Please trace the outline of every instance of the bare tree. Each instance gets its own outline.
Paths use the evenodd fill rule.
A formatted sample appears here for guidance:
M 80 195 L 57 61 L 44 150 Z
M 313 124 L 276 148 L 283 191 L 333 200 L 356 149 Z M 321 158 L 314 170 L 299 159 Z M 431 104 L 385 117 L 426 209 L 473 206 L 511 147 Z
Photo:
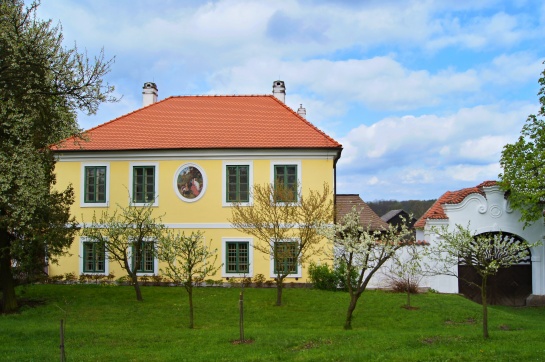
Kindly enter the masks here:
M 88 240 L 96 242 L 98 247 L 108 253 L 108 259 L 117 261 L 121 267 L 126 271 L 135 289 L 137 301 L 143 301 L 137 274 L 144 272 L 153 273 L 155 269 L 156 243 L 162 236 L 165 227 L 162 222 L 161 217 L 153 217 L 153 211 L 152 202 L 143 206 L 135 206 L 131 201 L 127 207 L 123 207 L 118 204 L 114 213 L 110 215 L 108 211 L 104 211 L 99 218 L 94 214 L 90 225 L 84 225 L 82 233 Z
M 395 290 L 400 292 L 404 291 L 407 295 L 407 302 L 405 306 L 408 309 L 414 309 L 411 305 L 411 294 L 418 292 L 419 285 L 424 276 L 423 265 L 423 258 L 424 252 L 422 248 L 428 243 L 412 242 L 406 242 L 406 247 L 399 250 L 396 253 L 392 258 L 391 262 L 386 269 L 386 276 L 389 280 L 390 286 Z
M 397 226 L 389 225 L 388 229 L 378 230 L 365 229 L 360 223 L 360 211 L 355 207 L 332 227 L 326 226 L 322 228 L 322 233 L 328 237 L 334 244 L 334 260 L 340 260 L 347 264 L 346 284 L 350 297 L 344 328 L 351 329 L 352 316 L 358 301 L 362 294 L 366 289 L 373 275 L 383 266 L 385 262 L 393 257 L 397 250 L 401 249 L 414 238 L 413 233 L 408 227 L 406 222 Z M 355 279 L 349 277 L 355 273 L 359 276 Z
M 453 231 L 448 231 L 447 226 L 433 229 L 439 237 L 437 243 L 427 248 L 426 256 L 428 260 L 426 264 L 427 274 L 444 275 L 454 276 L 480 289 L 481 293 L 483 320 L 483 337 L 488 338 L 487 282 L 489 277 L 495 275 L 500 269 L 509 267 L 518 263 L 529 256 L 529 247 L 537 247 L 540 243 L 530 244 L 499 233 L 489 233 L 476 235 L 470 230 L 469 225 L 465 227 L 457 224 Z M 462 278 L 456 271 L 459 264 L 467 265 L 474 269 L 481 278 L 481 284 Z
M 193 286 L 195 282 L 202 281 L 208 276 L 215 274 L 223 264 L 216 267 L 217 255 L 217 249 L 212 250 L 209 245 L 204 244 L 204 237 L 202 232 L 193 232 L 186 237 L 185 233 L 180 234 L 169 230 L 158 242 L 158 256 L 160 260 L 166 262 L 166 268 L 161 268 L 161 273 L 171 279 L 175 282 L 183 285 L 189 296 L 189 328 L 194 328 Z
M 277 288 L 277 296 L 276 305 L 280 306 L 282 302 L 283 281 L 288 275 L 296 273 L 299 267 L 312 255 L 317 255 L 323 251 L 322 246 L 323 237 L 319 232 L 321 224 L 333 222 L 333 211 L 332 194 L 328 185 L 324 183 L 322 191 L 310 190 L 306 195 L 294 188 L 285 188 L 281 185 L 255 185 L 252 190 L 253 206 L 244 206 L 240 204 L 234 204 L 230 221 L 234 228 L 244 233 L 254 236 L 259 241 L 254 244 L 254 249 L 270 256 L 274 264 L 275 280 Z

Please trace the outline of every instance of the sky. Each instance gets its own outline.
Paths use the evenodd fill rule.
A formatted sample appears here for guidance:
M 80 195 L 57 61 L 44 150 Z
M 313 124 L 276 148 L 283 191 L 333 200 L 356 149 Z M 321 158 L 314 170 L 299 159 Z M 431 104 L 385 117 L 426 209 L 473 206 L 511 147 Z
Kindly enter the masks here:
M 157 84 L 160 99 L 178 95 L 222 94 L 271 94 L 273 81 L 282 79 L 286 85 L 286 104 L 295 110 L 302 104 L 306 109 L 308 120 L 343 145 L 343 152 L 337 166 L 337 193 L 358 193 L 365 201 L 384 200 L 436 199 L 445 192 L 475 186 L 486 180 L 496 180 L 501 170 L 499 163 L 503 146 L 516 140 L 529 114 L 535 114 L 539 111 L 538 80 L 545 66 L 545 3 L 541 0 L 419 0 L 276 0 L 161 1 L 143 0 L 43 0 L 37 15 L 62 25 L 65 45 L 95 56 L 103 49 L 106 59 L 115 58 L 106 81 L 115 86 L 120 102 L 103 104 L 95 115 L 79 114 L 80 127 L 88 129 L 142 107 L 142 85 L 149 80 Z

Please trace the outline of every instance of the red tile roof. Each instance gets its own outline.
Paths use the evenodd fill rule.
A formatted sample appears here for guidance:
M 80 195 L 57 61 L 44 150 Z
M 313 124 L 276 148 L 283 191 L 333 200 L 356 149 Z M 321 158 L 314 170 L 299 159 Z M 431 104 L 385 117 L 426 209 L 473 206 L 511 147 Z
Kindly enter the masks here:
M 460 204 L 468 195 L 476 193 L 480 194 L 486 198 L 483 188 L 494 186 L 498 183 L 495 181 L 486 181 L 476 186 L 462 189 L 454 192 L 448 191 L 439 198 L 414 225 L 415 228 L 424 228 L 428 219 L 440 219 L 447 220 L 448 218 L 442 206 L 446 204 Z
M 347 213 L 351 211 L 354 205 L 359 210 L 361 210 L 360 219 L 361 225 L 365 228 L 369 227 L 370 230 L 377 230 L 388 229 L 389 225 L 384 221 L 362 200 L 358 194 L 337 194 L 335 203 L 336 219 L 338 223 Z
M 239 96 L 177 96 L 168 98 L 130 113 L 86 131 L 85 136 L 90 140 L 78 143 L 72 138 L 67 139 L 52 148 L 61 151 L 101 150 L 193 149 L 244 148 L 329 148 L 342 149 L 341 145 L 284 104 L 271 95 Z

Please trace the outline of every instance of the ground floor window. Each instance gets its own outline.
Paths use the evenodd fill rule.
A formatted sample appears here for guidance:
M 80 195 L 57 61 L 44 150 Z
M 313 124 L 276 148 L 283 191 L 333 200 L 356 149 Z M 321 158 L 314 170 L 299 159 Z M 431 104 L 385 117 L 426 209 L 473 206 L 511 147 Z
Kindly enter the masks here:
M 249 273 L 249 242 L 227 242 L 226 245 L 227 252 L 226 253 L 226 273 Z
M 291 274 L 297 274 L 298 272 L 297 252 L 298 244 L 297 242 L 277 242 L 274 246 L 274 270 L 275 274 L 279 272 L 282 274 L 284 273 Z
M 96 242 L 83 242 L 83 272 L 92 273 L 105 273 L 105 250 L 103 246 Z
M 155 258 L 154 241 L 145 241 L 141 243 L 140 254 L 135 254 L 137 257 L 137 262 L 139 261 L 137 268 L 138 273 L 155 273 L 155 265 L 156 261 Z

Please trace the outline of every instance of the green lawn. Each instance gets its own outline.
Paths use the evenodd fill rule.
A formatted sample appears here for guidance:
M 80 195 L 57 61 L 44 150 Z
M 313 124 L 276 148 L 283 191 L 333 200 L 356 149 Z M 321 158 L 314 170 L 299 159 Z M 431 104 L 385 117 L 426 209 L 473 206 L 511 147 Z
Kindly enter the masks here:
M 144 302 L 136 302 L 132 287 L 88 285 L 37 285 L 18 289 L 19 296 L 29 299 L 43 299 L 46 304 L 33 307 L 23 307 L 20 314 L 0 316 L 0 361 L 59 361 L 59 326 L 61 317 L 66 320 L 65 341 L 67 361 L 344 361 L 545 361 L 545 308 L 490 307 L 490 340 L 483 340 L 479 305 L 455 295 L 427 294 L 416 295 L 412 299 L 415 310 L 401 308 L 405 301 L 405 295 L 376 291 L 365 292 L 356 310 L 351 332 L 342 329 L 348 298 L 346 293 L 290 288 L 284 291 L 284 306 L 275 308 L 275 289 L 245 289 L 245 334 L 254 341 L 249 344 L 232 344 L 238 337 L 238 297 L 240 290 L 235 288 L 196 288 L 195 293 L 195 330 L 187 329 L 188 317 L 187 295 L 183 288 L 143 287 Z

